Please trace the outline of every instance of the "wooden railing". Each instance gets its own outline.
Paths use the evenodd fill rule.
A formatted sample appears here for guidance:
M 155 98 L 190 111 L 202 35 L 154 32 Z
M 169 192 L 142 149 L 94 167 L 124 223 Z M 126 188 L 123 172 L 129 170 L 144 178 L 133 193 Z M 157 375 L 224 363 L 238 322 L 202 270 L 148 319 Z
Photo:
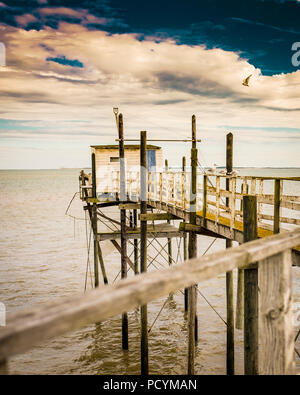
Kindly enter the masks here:
M 7 360 L 14 355 L 22 353 L 49 338 L 96 323 L 148 303 L 176 291 L 214 277 L 237 268 L 252 268 L 254 262 L 258 262 L 259 278 L 259 333 L 260 355 L 259 370 L 261 374 L 293 374 L 295 369 L 294 356 L 294 346 L 291 271 L 291 248 L 300 244 L 300 228 L 296 230 L 257 240 L 206 256 L 192 259 L 182 264 L 173 266 L 165 270 L 145 273 L 121 281 L 114 285 L 107 285 L 82 295 L 67 298 L 60 301 L 55 300 L 45 305 L 39 306 L 10 315 L 7 319 L 8 326 L 0 330 L 0 364 L 4 372 Z
M 197 210 L 199 214 L 213 218 L 216 224 L 223 218 L 227 219 L 231 230 L 236 227 L 236 222 L 242 222 L 243 218 L 242 201 L 245 194 L 256 195 L 258 204 L 258 226 L 264 229 L 272 230 L 283 225 L 295 225 L 300 226 L 300 184 L 295 189 L 291 186 L 300 181 L 300 177 L 287 177 L 283 178 L 267 177 L 212 175 L 199 174 L 197 184 Z M 163 171 L 165 172 L 148 172 L 148 200 L 163 202 L 169 205 L 188 210 L 190 197 L 190 173 L 184 172 Z M 129 171 L 126 175 L 126 188 L 129 199 L 138 200 L 140 190 L 139 177 L 139 172 Z M 119 193 L 119 171 L 114 171 L 111 175 L 105 188 L 105 179 L 101 183 L 101 187 L 98 193 Z M 229 190 L 226 190 L 225 182 L 229 178 Z M 298 189 L 297 194 L 288 191 L 289 185 L 291 190 Z M 229 204 L 225 203 L 228 198 Z

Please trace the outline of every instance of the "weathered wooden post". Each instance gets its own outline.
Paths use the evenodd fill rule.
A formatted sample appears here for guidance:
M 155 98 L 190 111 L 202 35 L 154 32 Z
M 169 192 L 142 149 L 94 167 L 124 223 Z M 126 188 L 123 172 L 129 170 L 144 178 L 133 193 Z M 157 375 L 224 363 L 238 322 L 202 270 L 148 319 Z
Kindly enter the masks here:
M 98 242 L 97 237 L 98 233 L 98 229 L 97 210 L 97 205 L 96 200 L 97 196 L 96 189 L 96 166 L 95 153 L 92 153 L 92 196 L 94 200 L 92 208 L 92 226 L 94 238 L 93 247 L 94 245 L 94 283 L 95 287 L 99 287 L 99 282 L 98 261 Z
M 119 114 L 118 119 L 119 146 L 119 152 L 120 174 L 120 203 L 126 203 L 126 175 L 125 162 L 124 139 L 123 122 L 123 118 L 122 114 Z M 123 279 L 127 277 L 127 251 L 126 228 L 126 212 L 125 208 L 120 210 L 121 244 L 121 278 Z M 122 346 L 123 350 L 128 350 L 128 316 L 126 312 L 122 314 Z
M 256 268 L 244 269 L 244 367 L 245 375 L 258 375 L 258 269 Z M 244 241 L 245 243 L 249 241 L 257 239 L 257 198 L 253 195 L 245 195 L 243 198 L 243 219 Z
M 273 230 L 274 234 L 279 233 L 280 231 L 280 196 L 281 192 L 280 183 L 280 179 L 275 179 L 274 182 L 274 219 Z
M 197 326 L 196 307 L 196 294 L 197 286 L 195 285 L 188 288 L 188 374 L 194 374 L 195 346 L 195 342 L 197 335 L 198 330 Z M 196 197 L 197 189 L 197 159 L 196 136 L 196 118 L 194 114 L 192 117 L 192 138 L 191 161 L 191 180 L 190 203 L 190 223 L 196 225 L 196 205 L 197 201 Z M 197 256 L 197 234 L 192 231 L 189 234 L 189 244 L 188 246 L 189 258 L 193 258 Z
M 183 252 L 184 260 L 185 262 L 188 258 L 188 253 L 187 232 L 184 232 L 183 243 Z M 183 185 L 184 192 L 185 194 L 185 190 L 186 170 L 186 159 L 184 156 L 182 159 L 182 163 L 183 181 Z M 184 307 L 186 313 L 188 310 L 188 290 L 187 287 L 184 291 Z
M 138 239 L 134 239 L 134 269 L 135 275 L 138 274 L 139 270 L 138 269 Z M 134 209 L 133 212 L 133 223 L 134 229 L 137 229 L 137 209 Z
M 203 226 L 206 226 L 206 222 L 207 208 L 207 178 L 208 176 L 204 174 L 203 177 L 203 213 Z
M 226 297 L 227 319 L 227 346 L 226 359 L 227 375 L 234 375 L 234 311 L 233 288 L 233 271 L 231 271 L 226 273 Z M 226 137 L 226 171 L 227 175 L 231 174 L 233 170 L 233 137 L 232 133 L 228 133 Z M 226 238 L 226 248 L 232 248 L 232 240 Z M 229 178 L 226 178 L 226 190 L 229 191 Z M 229 207 L 229 200 L 230 199 L 226 198 L 226 206 Z
M 170 238 L 168 238 L 168 259 L 169 265 L 171 265 L 173 260 L 172 257 L 172 239 Z M 168 160 L 165 160 L 165 170 L 168 171 Z M 167 223 L 170 223 L 170 220 L 167 220 Z
M 140 152 L 140 214 L 147 214 L 147 135 L 146 131 L 141 131 Z M 148 375 L 148 330 L 147 309 L 147 305 L 143 305 L 141 308 L 141 375 Z M 147 271 L 147 220 L 141 220 L 140 223 L 141 232 L 140 251 L 140 272 L 143 273 Z
M 259 336 L 261 349 L 259 362 L 260 366 L 259 373 L 265 375 L 295 375 L 294 344 L 293 308 L 292 291 L 292 263 L 291 250 L 289 249 L 281 253 L 272 256 L 259 262 L 259 287 L 260 291 L 259 306 Z

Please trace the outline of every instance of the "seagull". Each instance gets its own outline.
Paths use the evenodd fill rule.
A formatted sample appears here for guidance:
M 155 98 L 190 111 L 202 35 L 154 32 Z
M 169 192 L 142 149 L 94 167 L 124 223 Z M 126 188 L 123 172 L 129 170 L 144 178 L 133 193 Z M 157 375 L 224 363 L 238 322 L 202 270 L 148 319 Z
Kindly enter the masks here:
M 250 78 L 252 75 L 251 73 L 247 78 L 243 80 L 242 85 L 245 86 L 249 87 L 249 82 Z
M 224 170 L 221 170 L 217 173 L 221 175 L 226 175 L 227 173 L 226 169 L 222 169 Z
M 213 166 L 214 167 L 208 168 L 206 172 L 209 173 L 215 174 L 214 173 L 216 172 L 216 168 L 217 164 L 215 162 Z
M 234 177 L 238 176 L 239 172 L 238 170 L 233 170 L 232 172 L 227 175 L 229 175 Z

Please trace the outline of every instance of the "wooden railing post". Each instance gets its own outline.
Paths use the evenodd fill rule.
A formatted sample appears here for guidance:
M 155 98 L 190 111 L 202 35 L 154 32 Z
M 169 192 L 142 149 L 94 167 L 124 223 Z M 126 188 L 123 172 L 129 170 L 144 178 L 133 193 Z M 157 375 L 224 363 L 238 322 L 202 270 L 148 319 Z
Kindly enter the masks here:
M 140 214 L 147 214 L 147 135 L 146 131 L 141 131 L 140 152 Z M 142 305 L 141 308 L 141 375 L 148 375 L 148 326 L 147 305 Z M 143 273 L 147 271 L 147 220 L 141 220 L 140 223 L 141 234 L 140 249 L 140 272 Z
M 123 122 L 123 118 L 122 114 L 119 114 L 118 119 L 119 145 L 120 176 L 120 200 L 121 204 L 126 202 L 126 179 L 125 158 L 124 141 Z M 126 210 L 121 208 L 120 212 L 121 232 L 121 278 L 123 279 L 127 277 L 127 250 L 126 227 Z M 125 311 L 122 315 L 122 346 L 123 350 L 128 350 L 128 316 Z
M 207 175 L 204 174 L 203 177 L 203 226 L 206 226 L 206 222 L 207 208 Z
M 244 370 L 246 375 L 258 375 L 258 272 L 257 268 L 244 269 Z M 248 195 L 243 196 L 243 218 L 244 240 L 245 243 L 249 241 L 257 239 L 257 200 L 256 196 Z
M 260 293 L 259 326 L 259 335 L 261 351 L 260 354 L 260 374 L 269 375 L 289 375 L 295 373 L 294 349 L 294 340 L 292 290 L 292 266 L 291 249 L 265 259 L 259 262 L 259 285 Z
M 279 233 L 280 231 L 280 196 L 281 192 L 280 183 L 280 179 L 275 179 L 274 182 L 274 219 L 273 230 L 274 234 Z
M 244 326 L 244 274 L 244 270 L 242 269 L 238 269 L 237 289 L 236 308 L 236 329 L 242 330 Z M 247 194 L 248 194 L 248 191 L 249 187 L 246 180 L 245 178 L 241 187 L 241 191 L 242 195 Z M 243 212 L 243 199 L 241 199 L 240 207 L 240 211 Z

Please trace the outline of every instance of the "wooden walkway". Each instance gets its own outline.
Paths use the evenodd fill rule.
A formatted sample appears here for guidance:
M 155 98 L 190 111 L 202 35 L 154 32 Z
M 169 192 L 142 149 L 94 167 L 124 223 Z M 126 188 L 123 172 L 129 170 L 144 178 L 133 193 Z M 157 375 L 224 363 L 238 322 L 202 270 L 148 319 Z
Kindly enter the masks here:
M 283 192 L 290 189 L 300 192 L 300 177 L 286 178 L 280 178 L 245 176 L 233 177 L 222 175 L 197 174 L 196 223 L 202 228 L 196 233 L 218 237 L 222 237 L 242 243 L 244 239 L 242 202 L 244 195 L 249 194 L 256 196 L 258 204 L 257 210 L 258 238 L 274 235 L 274 226 L 282 232 L 297 228 L 300 224 L 300 195 L 294 195 Z M 148 184 L 147 205 L 157 210 L 172 214 L 174 218 L 189 221 L 190 213 L 190 205 L 189 201 L 190 191 L 190 174 L 185 172 L 166 172 L 153 173 L 149 172 L 148 177 Z M 139 173 L 126 173 L 126 187 L 128 202 L 139 202 Z M 112 176 L 116 181 L 116 188 L 112 191 L 97 191 L 99 198 L 95 201 L 100 203 L 105 201 L 104 195 L 109 196 L 108 201 L 119 195 L 119 171 Z M 300 266 L 300 246 L 293 249 L 293 264 Z M 225 189 L 226 178 L 229 182 L 229 190 Z M 89 202 L 96 202 L 90 198 Z M 125 207 L 129 209 L 131 205 Z

